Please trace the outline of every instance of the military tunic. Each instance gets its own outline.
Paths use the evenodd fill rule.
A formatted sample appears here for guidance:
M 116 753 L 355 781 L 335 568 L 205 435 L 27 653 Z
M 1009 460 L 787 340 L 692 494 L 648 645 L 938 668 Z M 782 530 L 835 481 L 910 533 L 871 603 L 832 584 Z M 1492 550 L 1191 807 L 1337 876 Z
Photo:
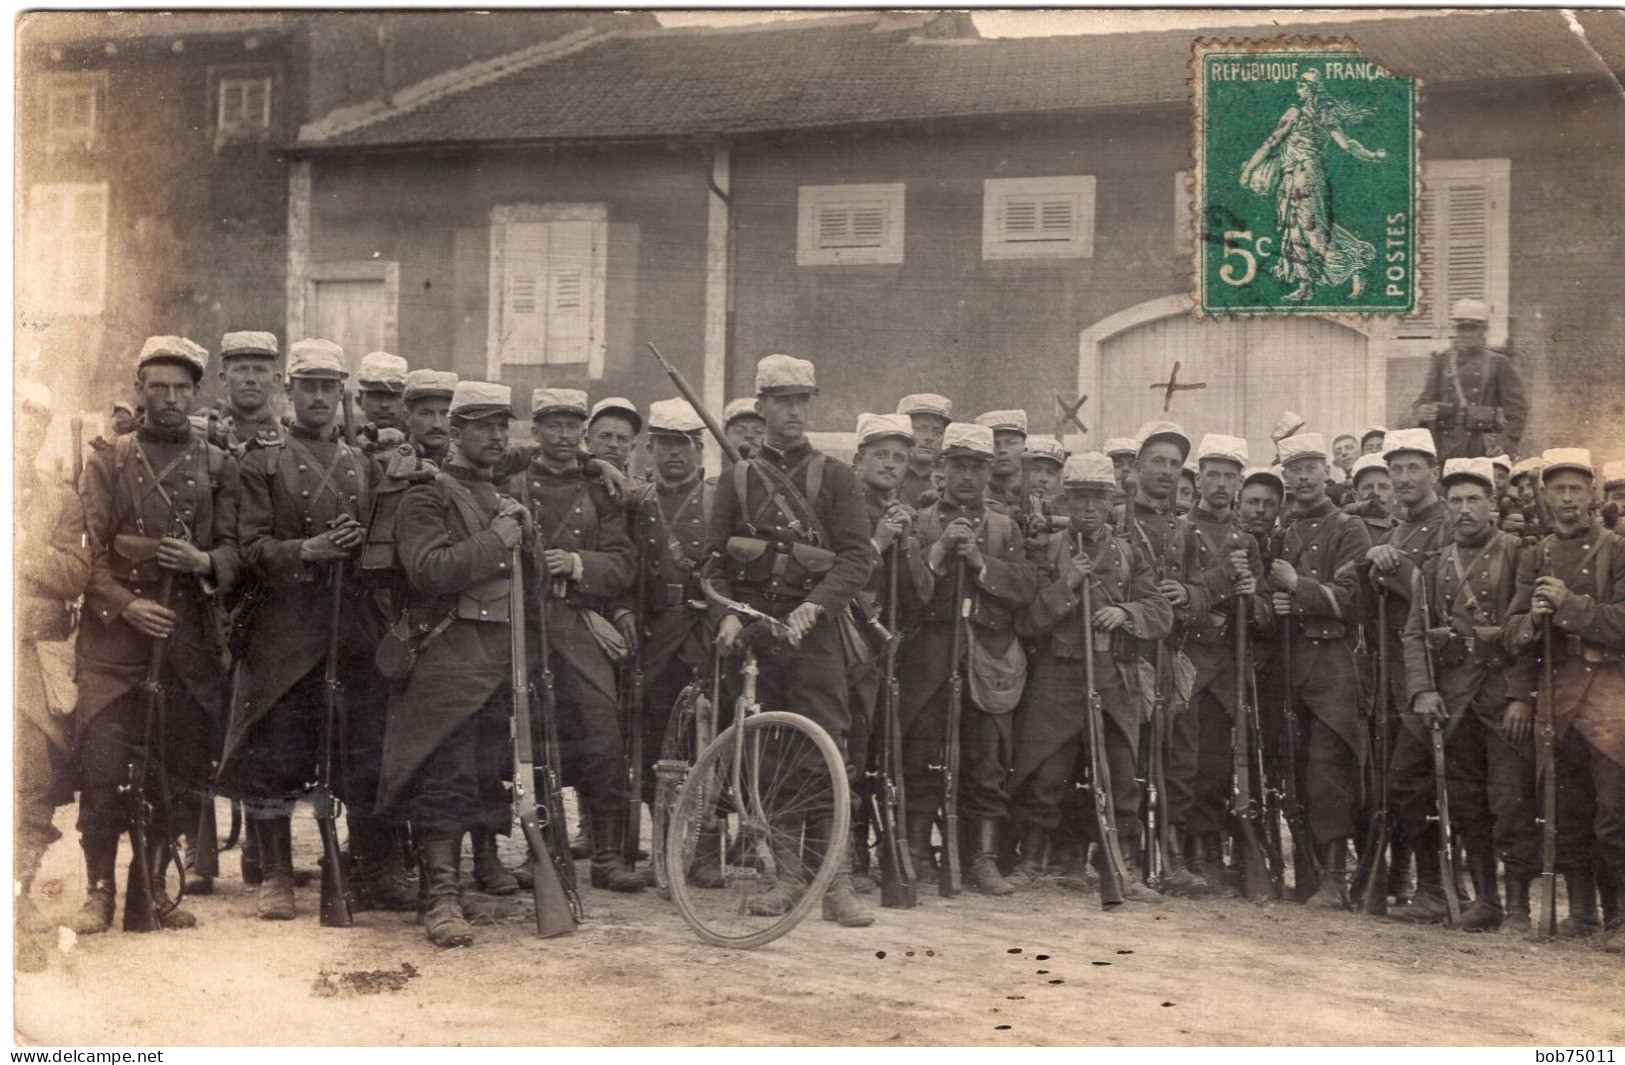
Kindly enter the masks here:
M 1528 409 L 1524 387 L 1514 362 L 1504 354 L 1486 349 L 1472 355 L 1457 354 L 1453 360 L 1449 350 L 1433 354 L 1424 388 L 1415 404 L 1438 404 L 1442 407 L 1438 423 L 1429 427 L 1433 434 L 1439 462 L 1449 458 L 1476 457 L 1500 453 L 1515 454 L 1524 431 Z M 1501 424 L 1500 432 L 1467 429 L 1464 422 L 1463 398 L 1466 404 L 1495 408 Z
M 627 803 L 627 770 L 616 684 L 616 667 L 593 632 L 592 624 L 609 626 L 602 614 L 632 586 L 635 553 L 627 533 L 624 504 L 612 498 L 604 481 L 580 461 L 559 472 L 538 459 L 507 483 L 505 492 L 529 507 L 537 528 L 537 552 L 529 560 L 533 566 L 544 549 L 574 552 L 580 560 L 579 576 L 553 575 L 546 604 L 548 631 L 557 698 L 557 717 L 564 782 L 577 787 L 589 812 L 595 816 L 620 815 Z M 540 690 L 541 655 L 534 653 L 531 664 Z
M 1589 865 L 1593 852 L 1613 871 L 1617 883 L 1625 884 L 1625 539 L 1592 521 L 1572 535 L 1550 534 L 1520 556 L 1517 587 L 1506 629 L 1507 648 L 1520 656 L 1509 680 L 1509 696 L 1534 704 L 1540 676 L 1541 624 L 1529 612 L 1534 584 L 1540 576 L 1556 576 L 1571 593 L 1553 616 L 1553 713 L 1558 739 L 1560 861 L 1573 868 Z
M 162 434 L 145 426 L 88 457 L 80 487 L 92 564 L 76 650 L 80 694 L 75 715 L 81 789 L 79 828 L 115 832 L 124 829 L 129 811 L 117 790 L 127 777 L 128 750 L 141 747 L 142 689 L 152 642 L 120 616 L 136 598 L 157 600 L 163 570 L 148 554 L 166 534 L 186 538 L 209 555 L 213 568 L 208 576 L 175 574 L 169 606 L 179 617 L 167 642 L 160 679 L 164 690 L 164 762 L 174 795 L 174 835 L 193 832 L 214 753 L 223 684 L 221 633 L 217 622 L 218 596 L 236 584 L 240 562 L 236 534 L 239 481 L 238 463 L 192 430 Z
M 909 507 L 918 509 L 922 506 L 921 497 L 926 495 L 933 502 L 938 492 L 933 477 L 933 467 L 928 467 L 922 472 L 911 464 L 905 468 L 901 482 L 897 490 L 897 498 Z
M 1017 631 L 1034 645 L 1035 653 L 1027 688 L 1015 713 L 1013 774 L 1010 779 L 1014 820 L 1054 830 L 1060 826 L 1066 787 L 1086 740 L 1087 680 L 1083 655 L 1093 653 L 1096 688 L 1105 720 L 1105 754 L 1111 775 L 1112 801 L 1122 838 L 1137 839 L 1141 833 L 1136 758 L 1142 710 L 1150 695 L 1151 668 L 1137 652 L 1137 642 L 1159 640 L 1172 630 L 1173 610 L 1158 589 L 1149 562 L 1127 540 L 1103 530 L 1091 541 L 1070 530 L 1051 539 L 1046 570 L 1052 574 L 1017 616 Z M 1074 591 L 1065 578 L 1079 549 L 1088 551 L 1095 570 L 1089 579 L 1092 610 L 1119 605 L 1130 615 L 1122 631 L 1129 639 L 1093 632 L 1086 648 L 1081 591 Z
M 1417 695 L 1432 690 L 1442 697 L 1449 719 L 1446 729 L 1446 768 L 1452 819 L 1470 848 L 1488 854 L 1491 848 L 1507 866 L 1509 879 L 1532 877 L 1539 869 L 1539 836 L 1535 821 L 1533 751 L 1529 742 L 1514 748 L 1499 732 L 1508 698 L 1507 672 L 1514 659 L 1504 646 L 1504 626 L 1514 593 L 1516 569 L 1521 548 L 1516 538 L 1493 529 L 1483 544 L 1448 544 L 1415 575 L 1418 590 L 1425 588 L 1427 614 L 1423 612 L 1423 595 L 1412 595 L 1403 637 L 1405 697 L 1402 731 L 1395 746 L 1390 779 L 1391 803 L 1412 839 L 1425 839 L 1426 821 L 1434 809 L 1433 762 L 1428 724 L 1408 711 Z
M 1291 685 L 1299 720 L 1298 767 L 1311 833 L 1318 844 L 1353 836 L 1360 797 L 1360 775 L 1368 741 L 1359 708 L 1359 690 L 1354 671 L 1353 636 L 1356 566 L 1371 546 L 1365 525 L 1324 499 L 1307 508 L 1298 508 L 1278 532 L 1272 554 L 1293 566 L 1299 578 L 1289 617 L 1279 618 L 1277 642 L 1290 641 Z
M 312 780 L 319 757 L 326 697 L 323 675 L 329 644 L 332 580 L 345 580 L 347 591 L 341 613 L 338 669 L 343 701 L 340 724 L 367 712 L 378 691 L 369 681 L 379 627 L 375 605 L 352 580 L 353 562 L 321 564 L 301 560 L 302 542 L 321 533 L 343 515 L 365 522 L 370 512 L 370 470 L 366 458 L 330 433 L 318 433 L 295 423 L 279 445 L 250 444 L 242 463 L 242 496 L 238 517 L 238 537 L 250 577 L 263 589 L 237 669 L 220 770 L 223 788 L 284 817 Z M 341 739 L 331 739 L 335 765 L 346 765 Z

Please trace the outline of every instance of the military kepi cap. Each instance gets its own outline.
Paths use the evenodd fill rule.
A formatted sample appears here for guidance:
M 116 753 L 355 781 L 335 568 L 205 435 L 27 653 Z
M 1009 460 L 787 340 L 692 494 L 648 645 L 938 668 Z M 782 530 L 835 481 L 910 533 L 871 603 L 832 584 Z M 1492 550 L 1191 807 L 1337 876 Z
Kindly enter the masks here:
M 1362 446 L 1372 436 L 1384 437 L 1388 431 L 1386 427 L 1379 425 L 1372 425 L 1363 428 L 1357 433 L 1358 439 Z
M 1174 443 L 1180 448 L 1181 462 L 1190 454 L 1191 442 L 1189 438 L 1178 424 L 1170 421 L 1149 421 L 1142 425 L 1135 436 L 1136 454 L 1142 453 L 1148 444 L 1160 440 Z
M 757 396 L 802 394 L 815 396 L 818 392 L 814 365 L 811 361 L 780 354 L 771 354 L 758 361 L 755 380 Z
M 1603 467 L 1602 476 L 1605 490 L 1625 483 L 1625 460 L 1617 460 L 1606 463 Z
M 1543 452 L 1542 459 L 1541 479 L 1543 483 L 1560 470 L 1574 470 L 1594 479 L 1596 470 L 1593 466 L 1591 453 L 1588 449 L 1578 448 L 1552 448 Z
M 362 389 L 399 394 L 403 393 L 409 371 L 409 365 L 405 359 L 387 352 L 375 351 L 363 356 L 357 375 L 358 383 Z
M 1453 458 L 1446 461 L 1440 481 L 1442 487 L 1447 488 L 1458 481 L 1471 480 L 1481 484 L 1487 491 L 1493 494 L 1495 479 L 1493 462 L 1487 458 Z
M 1026 441 L 1026 459 L 1030 461 L 1051 461 L 1057 466 L 1064 466 L 1069 452 L 1061 441 L 1050 435 L 1030 435 Z
M 1455 321 L 1469 321 L 1481 323 L 1487 323 L 1489 319 L 1489 306 L 1486 301 L 1473 298 L 1463 298 L 1453 302 L 1450 309 L 1450 320 Z
M 264 331 L 233 331 L 224 334 L 221 344 L 220 356 L 223 361 L 238 357 L 255 357 L 276 358 L 279 354 L 278 341 L 273 333 Z
M 1242 481 L 1243 487 L 1259 482 L 1266 482 L 1273 486 L 1276 491 L 1284 495 L 1285 489 L 1284 480 L 1275 469 L 1267 467 L 1251 467 L 1243 470 Z
M 452 416 L 467 421 L 474 421 L 497 415 L 512 417 L 511 390 L 509 386 L 491 382 L 477 381 L 458 381 L 454 388 L 449 411 Z
M 1138 450 L 1135 439 L 1131 437 L 1110 437 L 1105 440 L 1103 449 L 1106 454 L 1113 457 L 1120 455 L 1132 457 L 1137 455 Z
M 1384 459 L 1391 461 L 1394 456 L 1403 452 L 1411 452 L 1423 454 L 1431 460 L 1437 460 L 1437 452 L 1431 430 L 1425 428 L 1394 429 L 1386 434 L 1383 455 Z
M 873 441 L 888 438 L 898 438 L 912 446 L 914 440 L 912 423 L 908 415 L 896 413 L 892 414 L 863 413 L 858 416 L 856 427 L 857 445 L 861 447 Z
M 691 437 L 706 428 L 703 419 L 686 399 L 674 398 L 650 403 L 647 425 L 650 435 L 677 435 Z
M 344 357 L 342 349 L 337 344 L 325 339 L 303 339 L 291 345 L 288 354 L 287 375 L 290 379 L 300 377 L 342 379 L 347 377 L 348 373 L 344 367 Z
M 1093 489 L 1109 492 L 1117 488 L 1112 459 L 1098 450 L 1070 456 L 1063 465 L 1062 478 L 1063 488 Z
M 939 417 L 946 421 L 952 421 L 952 403 L 947 397 L 937 394 L 908 394 L 899 401 L 895 413 L 903 415 L 927 415 Z
M 592 406 L 588 418 L 589 424 L 597 419 L 600 415 L 608 413 L 624 416 L 632 423 L 634 437 L 643 430 L 643 419 L 633 403 L 626 398 L 617 396 L 604 398 Z
M 1238 437 L 1215 433 L 1208 433 L 1203 436 L 1196 450 L 1195 459 L 1198 465 L 1207 460 L 1232 462 L 1240 469 L 1246 468 L 1248 461 L 1248 450 L 1246 441 Z
M 588 414 L 587 395 L 583 390 L 559 388 L 538 388 L 533 390 L 531 398 L 531 418 L 534 420 L 548 414 L 562 412 L 586 418 Z
M 723 423 L 725 428 L 739 418 L 746 417 L 761 419 L 760 413 L 756 410 L 754 398 L 737 398 L 727 403 L 724 408 Z
M 976 416 L 975 423 L 987 427 L 995 432 L 1016 432 L 1026 436 L 1028 431 L 1028 423 L 1026 411 L 1017 409 L 988 411 Z
M 1349 473 L 1351 485 L 1357 486 L 1362 475 L 1375 471 L 1388 472 L 1386 461 L 1382 455 L 1375 453 L 1369 453 L 1359 456 L 1352 465 Z
M 1513 482 L 1529 477 L 1539 472 L 1542 463 L 1539 457 L 1531 456 L 1516 463 L 1512 468 L 1509 475 L 1509 480 Z
M 195 381 L 201 380 L 208 363 L 209 354 L 202 346 L 184 337 L 170 336 L 154 336 L 148 338 L 143 345 L 137 358 L 137 371 L 152 363 L 169 362 L 184 366 L 190 371 Z
M 1328 454 L 1323 434 L 1310 432 L 1288 436 L 1278 442 L 1278 454 L 1282 467 L 1298 459 L 1311 458 L 1326 459 Z
M 1271 440 L 1277 443 L 1298 433 L 1307 422 L 1302 416 L 1290 411 L 1285 411 L 1278 419 L 1270 433 Z
M 991 459 L 995 454 L 993 432 L 990 427 L 974 423 L 954 422 L 945 427 L 941 457 L 948 458 L 959 456 Z
M 433 397 L 451 398 L 459 381 L 458 375 L 451 372 L 426 369 L 412 370 L 405 376 L 403 399 L 409 402 L 417 399 Z

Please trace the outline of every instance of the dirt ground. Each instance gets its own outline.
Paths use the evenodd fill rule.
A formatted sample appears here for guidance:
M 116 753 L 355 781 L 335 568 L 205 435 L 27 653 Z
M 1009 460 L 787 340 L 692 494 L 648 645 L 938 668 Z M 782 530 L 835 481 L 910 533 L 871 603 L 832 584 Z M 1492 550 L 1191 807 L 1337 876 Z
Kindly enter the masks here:
M 1007 899 L 927 894 L 913 911 L 882 910 L 870 929 L 843 929 L 811 917 L 785 938 L 751 953 L 701 945 L 670 904 L 651 892 L 630 896 L 586 890 L 587 920 L 568 938 L 538 940 L 522 903 L 469 896 L 495 919 L 477 927 L 474 947 L 442 951 L 429 945 L 412 914 L 363 912 L 351 930 L 319 927 L 315 886 L 299 891 L 300 918 L 291 923 L 259 922 L 233 852 L 224 853 L 216 894 L 187 902 L 200 921 L 196 930 L 140 935 L 117 932 L 61 943 L 46 972 L 15 977 L 15 1027 L 18 1043 L 91 1046 L 562 1044 L 637 1045 L 1500 1045 L 1593 1046 L 1625 1043 L 1625 958 L 1603 954 L 1591 943 L 1533 944 L 1521 936 L 1457 934 L 1351 915 L 1310 913 L 1288 902 L 1180 901 L 1103 913 L 1095 898 L 1048 885 Z M 72 835 L 50 851 L 36 893 L 46 914 L 65 920 L 83 898 L 81 867 Z M 313 822 L 301 815 L 295 840 L 298 864 L 314 868 L 317 852 Z

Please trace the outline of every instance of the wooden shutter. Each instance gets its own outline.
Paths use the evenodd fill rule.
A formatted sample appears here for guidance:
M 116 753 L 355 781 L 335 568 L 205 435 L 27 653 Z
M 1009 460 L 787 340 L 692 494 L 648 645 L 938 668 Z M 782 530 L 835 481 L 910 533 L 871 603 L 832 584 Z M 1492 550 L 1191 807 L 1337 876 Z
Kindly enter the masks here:
M 544 319 L 544 300 L 547 294 L 547 263 L 550 222 L 512 222 L 505 225 L 504 238 L 501 333 L 499 346 L 501 363 L 512 365 L 534 365 L 546 362 Z
M 1449 335 L 1449 308 L 1456 299 L 1473 298 L 1487 301 L 1498 320 L 1506 308 L 1498 306 L 1493 281 L 1495 249 L 1495 215 L 1498 207 L 1495 183 L 1487 171 L 1472 172 L 1466 168 L 1440 166 L 1423 170 L 1424 187 L 1418 198 L 1421 213 L 1416 267 L 1418 288 L 1416 311 L 1401 322 L 1399 338 L 1443 339 Z
M 544 221 L 512 221 L 502 225 L 501 302 L 499 360 L 504 365 L 593 364 L 601 348 L 604 308 L 603 285 L 606 227 L 603 219 L 570 218 Z
M 818 204 L 816 218 L 817 247 L 821 249 L 860 247 L 880 247 L 884 244 L 886 232 L 886 205 L 878 200 L 865 202 L 826 203 Z
M 587 363 L 594 340 L 594 267 L 598 251 L 600 224 L 594 221 L 571 220 L 550 222 L 549 257 L 547 283 L 546 361 L 550 364 Z
M 1074 240 L 1078 214 L 1076 198 L 1068 195 L 1054 196 L 1021 195 L 1004 198 L 1002 210 L 1002 239 L 1007 242 L 1068 242 Z

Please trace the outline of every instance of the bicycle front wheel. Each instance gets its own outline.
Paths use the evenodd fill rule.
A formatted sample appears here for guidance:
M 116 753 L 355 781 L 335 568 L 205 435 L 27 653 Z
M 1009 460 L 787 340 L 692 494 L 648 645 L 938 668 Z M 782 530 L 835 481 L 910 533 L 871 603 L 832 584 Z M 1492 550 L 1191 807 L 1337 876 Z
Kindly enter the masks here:
M 672 815 L 666 849 L 666 877 L 680 913 L 705 943 L 745 950 L 766 944 L 790 931 L 821 898 L 846 856 L 851 814 L 843 757 L 824 729 L 799 714 L 775 711 L 755 714 L 725 730 L 706 747 L 688 775 Z

